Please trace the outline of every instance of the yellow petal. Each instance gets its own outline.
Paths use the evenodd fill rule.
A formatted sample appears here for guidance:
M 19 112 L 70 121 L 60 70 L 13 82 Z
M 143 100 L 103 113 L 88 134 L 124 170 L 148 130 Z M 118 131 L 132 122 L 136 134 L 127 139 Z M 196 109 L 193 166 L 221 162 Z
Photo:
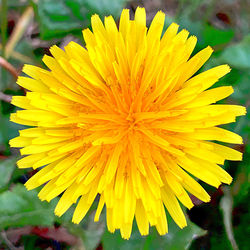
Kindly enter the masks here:
M 179 227 L 182 228 L 186 226 L 186 220 L 184 215 L 179 204 L 179 203 L 176 198 L 170 190 L 171 189 L 167 186 L 166 185 L 164 189 L 162 189 L 162 197 L 164 204 L 166 207 L 171 216 Z

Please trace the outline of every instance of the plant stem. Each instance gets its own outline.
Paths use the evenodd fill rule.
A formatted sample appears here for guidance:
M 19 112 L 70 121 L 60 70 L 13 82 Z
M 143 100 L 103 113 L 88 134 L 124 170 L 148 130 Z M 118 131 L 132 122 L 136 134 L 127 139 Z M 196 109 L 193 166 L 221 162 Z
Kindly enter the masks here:
M 223 215 L 223 219 L 226 232 L 228 238 L 232 246 L 233 250 L 239 250 L 239 249 L 235 240 L 233 232 L 232 219 L 233 200 L 232 196 L 231 195 L 230 188 L 228 187 L 223 187 L 224 195 L 221 200 L 220 205 L 221 210 L 222 208 Z
M 5 47 L 7 40 L 7 0 L 2 0 L 1 3 L 2 1 L 1 10 L 1 38 L 2 48 L 3 48 L 2 50 L 2 54 L 4 58 L 5 56 Z
M 2 0 L 1 3 L 1 7 L 0 11 L 1 15 L 0 14 L 1 23 L 1 27 L 0 32 L 2 48 L 2 52 L 1 54 L 4 59 L 5 57 L 5 49 L 7 41 L 7 0 Z M 0 69 L 0 88 L 1 90 L 5 87 L 6 77 L 7 76 L 5 71 L 2 67 L 2 69 Z
M 8 40 L 8 42 L 5 47 L 5 58 L 8 59 L 11 55 L 15 47 L 18 43 L 27 29 L 28 25 L 29 25 L 33 18 L 34 13 L 33 8 L 29 6 L 26 9 L 22 15 L 19 19 L 17 25 L 16 23 L 15 27 Z
M 19 74 L 18 73 L 16 69 L 6 60 L 2 57 L 0 57 L 0 67 L 2 67 L 6 69 L 15 79 L 15 80 L 17 79 Z

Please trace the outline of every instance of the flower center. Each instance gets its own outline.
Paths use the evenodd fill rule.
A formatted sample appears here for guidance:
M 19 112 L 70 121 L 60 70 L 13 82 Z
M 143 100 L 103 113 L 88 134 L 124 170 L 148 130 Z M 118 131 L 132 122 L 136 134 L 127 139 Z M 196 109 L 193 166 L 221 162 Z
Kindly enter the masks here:
M 138 123 L 134 115 L 135 114 L 129 113 L 126 119 L 128 124 L 128 128 L 131 129 L 135 129 L 133 128 L 137 127 Z

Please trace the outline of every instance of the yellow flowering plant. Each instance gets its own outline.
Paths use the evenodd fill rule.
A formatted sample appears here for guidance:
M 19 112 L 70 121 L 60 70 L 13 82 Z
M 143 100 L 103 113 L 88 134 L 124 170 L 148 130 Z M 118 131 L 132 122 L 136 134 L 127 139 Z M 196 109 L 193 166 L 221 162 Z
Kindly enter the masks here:
M 219 141 L 229 143 L 242 144 L 242 138 L 238 135 L 217 126 L 235 121 L 236 117 L 246 114 L 246 110 L 243 106 L 214 104 L 234 93 L 231 85 L 209 89 L 213 84 L 230 71 L 229 65 L 221 65 L 201 73 L 195 74 L 209 58 L 213 51 L 211 47 L 207 47 L 196 54 L 192 56 L 197 40 L 195 36 L 190 36 L 187 30 L 178 31 L 178 24 L 172 23 L 162 35 L 165 18 L 165 14 L 160 11 L 156 14 L 149 28 L 146 27 L 146 13 L 144 8 L 137 7 L 134 20 L 130 19 L 128 8 L 122 11 L 118 28 L 112 16 L 105 17 L 104 25 L 97 14 L 91 17 L 92 32 L 89 28 L 82 31 L 86 44 L 86 48 L 74 42 L 70 42 L 63 50 L 56 46 L 52 46 L 50 51 L 53 56 L 44 55 L 43 60 L 49 70 L 26 64 L 22 71 L 30 77 L 19 76 L 17 83 L 29 91 L 23 96 L 14 96 L 11 103 L 23 109 L 11 115 L 11 121 L 33 127 L 18 131 L 21 135 L 9 141 L 12 147 L 21 147 L 20 152 L 24 157 L 17 162 L 19 168 L 42 168 L 24 184 L 30 190 L 45 184 L 39 194 L 39 199 L 49 201 L 63 193 L 55 209 L 55 214 L 61 217 L 75 202 L 77 204 L 72 221 L 79 224 L 98 195 L 99 201 L 94 220 L 97 222 L 105 204 L 107 225 L 110 233 L 119 228 L 123 238 L 129 239 L 135 217 L 141 235 L 148 235 L 150 226 L 155 226 L 160 235 L 166 234 L 168 230 L 165 208 L 180 228 L 186 227 L 186 220 L 181 208 L 179 202 L 189 209 L 193 206 L 189 193 L 207 203 L 210 199 L 209 195 L 192 176 L 196 177 L 212 186 L 217 187 L 222 183 L 230 184 L 232 180 L 231 176 L 221 168 L 225 160 L 242 160 L 242 153 L 213 141 Z

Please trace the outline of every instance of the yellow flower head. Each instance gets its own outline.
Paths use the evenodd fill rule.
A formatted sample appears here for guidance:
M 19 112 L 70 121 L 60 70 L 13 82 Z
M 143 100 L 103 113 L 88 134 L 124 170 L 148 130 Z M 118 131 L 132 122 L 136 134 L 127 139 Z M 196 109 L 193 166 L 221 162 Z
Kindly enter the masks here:
M 210 46 L 191 57 L 197 39 L 184 30 L 177 33 L 178 25 L 173 22 L 162 35 L 165 16 L 163 12 L 158 12 L 147 30 L 145 9 L 137 7 L 134 20 L 130 20 L 128 9 L 123 10 L 118 28 L 112 16 L 105 17 L 104 25 L 97 14 L 91 17 L 92 31 L 88 29 L 83 30 L 83 36 L 86 43 L 86 49 L 74 42 L 70 42 L 63 50 L 54 45 L 50 50 L 53 57 L 45 55 L 43 61 L 50 70 L 46 70 L 26 64 L 22 71 L 31 77 L 19 77 L 17 83 L 30 91 L 26 95 L 13 97 L 12 104 L 24 108 L 11 115 L 11 121 L 33 127 L 19 131 L 21 135 L 9 141 L 12 147 L 23 147 L 20 151 L 22 155 L 27 155 L 17 162 L 19 168 L 43 168 L 26 182 L 25 186 L 29 190 L 46 183 L 39 195 L 39 199 L 49 201 L 63 193 L 55 209 L 55 214 L 61 216 L 74 203 L 78 201 L 72 221 L 79 224 L 98 195 L 99 201 L 94 220 L 99 221 L 100 214 L 105 204 L 106 210 L 107 226 L 110 232 L 120 229 L 122 237 L 126 239 L 130 237 L 134 216 L 141 235 L 148 235 L 149 225 L 155 226 L 161 235 L 168 233 L 165 207 L 180 228 L 186 227 L 186 221 L 179 202 L 190 209 L 193 205 L 187 191 L 206 203 L 210 200 L 209 196 L 199 183 L 191 177 L 188 173 L 217 188 L 221 183 L 231 183 L 232 179 L 219 165 L 223 165 L 225 160 L 242 160 L 241 153 L 211 141 L 218 141 L 241 144 L 243 138 L 216 125 L 234 122 L 236 117 L 246 114 L 245 108 L 241 106 L 214 104 L 233 93 L 231 85 L 207 90 L 220 78 L 231 70 L 227 65 L 222 65 L 193 76 L 210 57 L 212 50 Z

